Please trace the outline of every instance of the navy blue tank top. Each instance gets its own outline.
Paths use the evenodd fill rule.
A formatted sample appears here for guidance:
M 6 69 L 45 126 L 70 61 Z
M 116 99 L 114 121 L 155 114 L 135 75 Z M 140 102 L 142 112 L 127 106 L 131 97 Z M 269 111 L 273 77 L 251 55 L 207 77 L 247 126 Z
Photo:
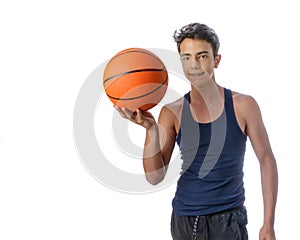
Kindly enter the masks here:
M 241 130 L 236 119 L 233 104 L 231 90 L 224 88 L 224 108 L 222 114 L 215 120 L 209 123 L 200 123 L 195 121 L 190 111 L 190 93 L 185 94 L 184 98 L 180 128 L 176 141 L 179 146 L 182 162 L 181 175 L 177 184 L 177 189 L 172 204 L 174 210 L 177 215 L 184 216 L 194 216 L 211 214 L 231 209 L 244 204 L 245 198 L 245 194 L 243 180 L 243 166 L 247 137 Z

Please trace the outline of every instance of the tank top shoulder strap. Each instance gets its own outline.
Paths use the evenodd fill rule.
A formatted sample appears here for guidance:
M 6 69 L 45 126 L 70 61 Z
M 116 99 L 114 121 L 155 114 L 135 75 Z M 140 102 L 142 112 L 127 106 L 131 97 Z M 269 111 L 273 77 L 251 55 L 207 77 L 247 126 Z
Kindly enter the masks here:
M 226 111 L 226 115 L 231 117 L 234 116 L 233 102 L 232 97 L 232 91 L 230 89 L 224 88 L 224 99 L 225 103 L 224 103 Z
M 181 116 L 180 126 L 179 131 L 177 135 L 176 140 L 177 144 L 180 146 L 182 135 L 182 129 L 186 127 L 183 126 L 189 125 L 189 124 L 191 121 L 190 110 L 189 106 L 190 100 L 190 91 L 186 93 L 183 98 L 183 102 Z
M 185 119 L 189 118 L 190 114 L 191 116 L 190 111 L 190 105 L 189 107 L 190 101 L 190 91 L 188 92 L 184 95 L 183 101 L 182 114 L 181 118 L 182 117 L 181 119 Z
M 242 131 L 239 125 L 236 117 L 234 108 L 233 101 L 232 91 L 229 89 L 225 89 L 224 87 L 225 99 L 225 103 L 226 115 L 227 121 L 231 122 L 242 136 L 244 137 L 242 138 L 246 138 L 246 137 Z

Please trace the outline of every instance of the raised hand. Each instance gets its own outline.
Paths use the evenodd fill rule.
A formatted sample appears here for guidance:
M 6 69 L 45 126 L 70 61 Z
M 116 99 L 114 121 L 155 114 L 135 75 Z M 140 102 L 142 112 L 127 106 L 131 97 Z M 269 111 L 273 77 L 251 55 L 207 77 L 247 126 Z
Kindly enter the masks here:
M 134 112 L 129 110 L 125 108 L 121 108 L 117 106 L 114 106 L 115 108 L 123 118 L 130 120 L 130 121 L 142 126 L 148 130 L 154 125 L 156 124 L 155 118 L 153 116 L 149 111 L 142 111 L 139 109 L 138 109 L 135 111 Z

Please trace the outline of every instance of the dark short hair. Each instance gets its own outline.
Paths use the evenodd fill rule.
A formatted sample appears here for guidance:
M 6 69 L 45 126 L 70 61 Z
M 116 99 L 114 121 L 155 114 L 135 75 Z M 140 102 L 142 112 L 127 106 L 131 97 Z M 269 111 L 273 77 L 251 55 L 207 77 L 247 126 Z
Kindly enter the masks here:
M 213 29 L 204 24 L 196 23 L 191 23 L 174 32 L 173 37 L 177 45 L 178 52 L 180 52 L 180 45 L 183 40 L 187 38 L 193 39 L 204 40 L 211 44 L 214 56 L 217 56 L 220 44 L 219 39 L 217 35 Z

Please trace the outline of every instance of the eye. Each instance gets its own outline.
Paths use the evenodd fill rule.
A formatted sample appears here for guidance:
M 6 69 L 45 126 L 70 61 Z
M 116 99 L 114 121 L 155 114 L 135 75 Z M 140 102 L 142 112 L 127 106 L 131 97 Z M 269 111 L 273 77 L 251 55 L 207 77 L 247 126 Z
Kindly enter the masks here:
M 202 60 L 206 59 L 208 56 L 204 54 L 200 54 L 202 55 L 199 55 L 199 59 Z
M 182 56 L 181 60 L 182 58 L 182 61 L 186 61 L 190 60 L 190 57 L 188 56 Z

